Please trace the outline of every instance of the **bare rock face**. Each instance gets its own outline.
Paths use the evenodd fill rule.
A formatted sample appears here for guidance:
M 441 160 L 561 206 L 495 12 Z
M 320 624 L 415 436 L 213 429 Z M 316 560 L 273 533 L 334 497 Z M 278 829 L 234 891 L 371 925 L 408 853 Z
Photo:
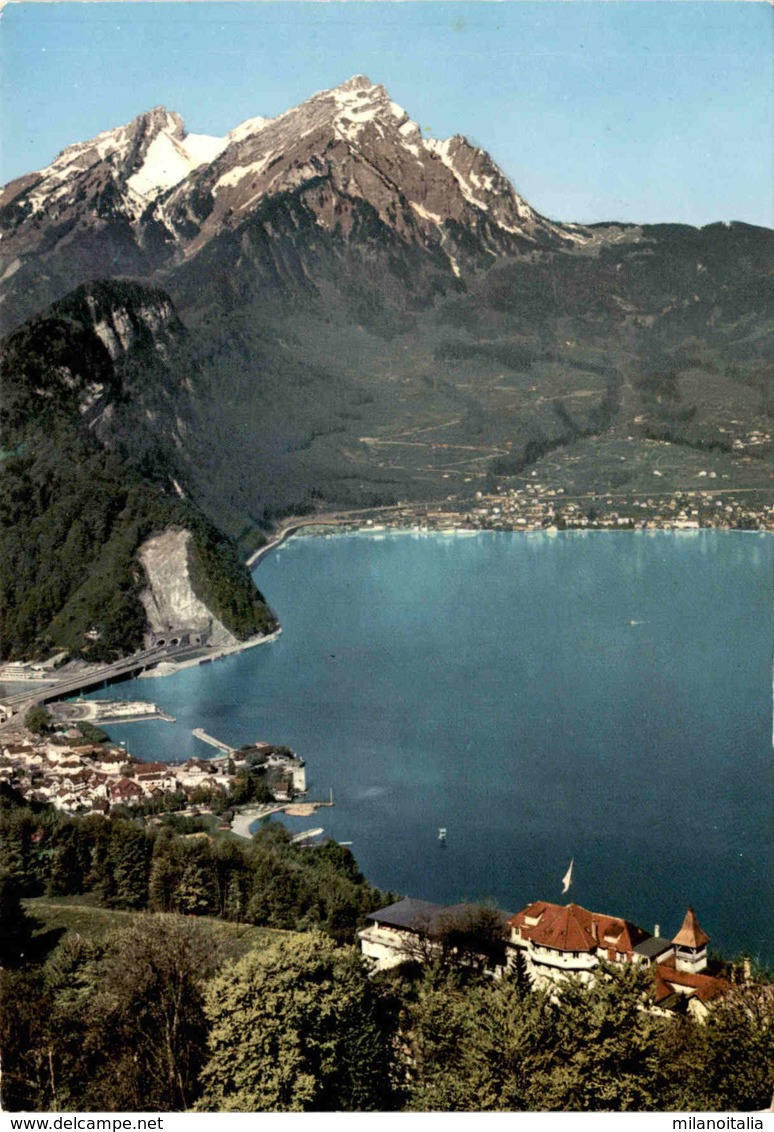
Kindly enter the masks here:
M 143 213 L 157 196 L 221 150 L 224 140 L 186 134 L 181 117 L 159 106 L 125 125 L 104 132 L 93 139 L 68 146 L 48 167 L 10 182 L 0 192 L 0 319 L 7 330 L 84 281 L 121 275 L 148 278 L 167 254 L 167 250 L 143 239 Z
M 345 200 L 360 199 L 371 205 L 385 224 L 398 231 L 407 243 L 451 240 L 444 226 L 450 221 L 478 234 L 492 250 L 513 250 L 515 236 L 527 241 L 568 239 L 562 228 L 540 217 L 516 192 L 488 155 L 459 136 L 443 141 L 424 138 L 419 127 L 384 89 L 360 74 L 335 89 L 322 92 L 275 119 L 254 119 L 230 132 L 225 150 L 208 166 L 161 197 L 152 213 L 179 238 L 190 240 L 191 251 L 225 228 L 235 228 L 266 197 L 322 184 L 330 191 L 307 197 L 321 227 L 347 226 Z
M 116 306 L 103 313 L 98 308 L 96 300 L 90 295 L 86 300 L 94 320 L 94 331 L 108 351 L 113 362 L 127 353 L 143 339 L 152 338 L 157 350 L 163 351 L 167 327 L 174 322 L 175 316 L 171 302 L 166 298 L 138 307 Z
M 228 631 L 194 592 L 190 571 L 191 532 L 185 529 L 169 528 L 162 533 L 147 540 L 139 547 L 138 555 L 148 579 L 148 587 L 139 595 L 147 615 L 150 631 L 157 638 L 168 639 L 186 634 L 201 638 L 202 642 L 219 648 L 237 643 L 237 638 Z
M 160 106 L 91 140 L 68 146 L 46 169 L 19 178 L 0 191 L 0 317 L 7 329 L 85 280 L 121 275 L 150 280 L 161 270 L 189 260 L 216 237 L 237 230 L 274 199 L 300 194 L 319 228 L 348 238 L 363 216 L 353 204 L 367 206 L 402 245 L 431 254 L 451 276 L 459 276 L 487 257 L 527 253 L 538 247 L 574 248 L 599 239 L 586 229 L 547 221 L 519 196 L 489 156 L 459 136 L 444 140 L 428 139 L 383 87 L 358 74 L 337 88 L 321 92 L 274 119 L 252 118 L 221 138 L 187 134 L 181 117 Z M 271 222 L 259 221 L 271 237 Z

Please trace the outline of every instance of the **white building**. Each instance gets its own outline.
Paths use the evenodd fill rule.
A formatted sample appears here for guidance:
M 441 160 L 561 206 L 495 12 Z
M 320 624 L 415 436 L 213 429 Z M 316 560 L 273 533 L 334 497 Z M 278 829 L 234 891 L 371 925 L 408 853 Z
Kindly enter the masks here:
M 594 980 L 601 962 L 636 965 L 653 972 L 653 1007 L 666 1013 L 687 997 L 690 1012 L 703 1018 L 711 1001 L 727 992 L 730 984 L 706 973 L 708 937 L 700 926 L 693 910 L 689 908 L 679 932 L 672 940 L 660 937 L 658 927 L 653 934 L 624 919 L 591 912 L 577 904 L 560 905 L 538 901 L 503 921 L 507 926 L 503 967 L 497 967 L 487 958 L 486 967 L 497 975 L 521 957 L 533 985 L 547 989 L 572 976 L 587 982 Z M 368 915 L 371 925 L 359 933 L 362 954 L 371 960 L 379 971 L 410 961 L 426 963 L 441 953 L 440 935 L 444 927 L 469 915 L 474 906 L 464 904 L 445 906 L 419 900 L 405 899 Z

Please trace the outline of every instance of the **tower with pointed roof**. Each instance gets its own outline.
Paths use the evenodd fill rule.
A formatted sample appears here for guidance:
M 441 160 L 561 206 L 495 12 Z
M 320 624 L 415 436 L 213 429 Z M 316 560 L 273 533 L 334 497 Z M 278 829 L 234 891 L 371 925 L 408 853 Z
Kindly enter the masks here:
M 681 929 L 674 938 L 675 950 L 674 965 L 677 970 L 697 974 L 705 970 L 707 966 L 707 945 L 710 939 L 700 926 L 693 908 L 689 907 L 686 913 Z

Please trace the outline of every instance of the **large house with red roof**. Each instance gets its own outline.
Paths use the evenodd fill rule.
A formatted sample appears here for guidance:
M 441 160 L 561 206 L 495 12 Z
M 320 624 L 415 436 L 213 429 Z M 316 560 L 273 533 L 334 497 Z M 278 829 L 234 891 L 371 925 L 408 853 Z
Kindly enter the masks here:
M 523 956 L 528 972 L 537 979 L 554 979 L 574 973 L 587 980 L 601 960 L 617 963 L 637 963 L 646 966 L 673 958 L 675 954 L 674 942 L 649 933 L 633 923 L 624 919 L 591 912 L 577 904 L 560 905 L 537 901 L 510 918 L 511 946 Z
M 708 1004 L 731 988 L 724 980 L 706 974 L 708 937 L 699 924 L 694 911 L 690 907 L 674 940 L 661 937 L 657 926 L 653 935 L 627 919 L 591 912 L 577 904 L 559 905 L 539 900 L 512 916 L 503 915 L 506 926 L 506 968 L 522 957 L 525 970 L 535 985 L 548 988 L 573 975 L 587 982 L 595 979 L 600 962 L 637 965 L 652 972 L 654 982 L 653 1007 L 666 1011 L 684 1003 L 695 1015 L 705 1015 Z M 385 969 L 407 961 L 433 957 L 434 927 L 447 921 L 468 905 L 449 908 L 418 900 L 406 899 L 369 915 L 370 926 L 359 933 L 362 953 L 374 962 L 377 969 Z M 421 946 L 424 938 L 430 946 Z
M 546 986 L 574 974 L 586 982 L 593 979 L 600 961 L 619 964 L 635 964 L 652 970 L 655 982 L 654 1002 L 665 1009 L 673 1006 L 682 998 L 687 998 L 693 1012 L 702 1013 L 707 1003 L 730 989 L 725 981 L 706 974 L 708 936 L 700 926 L 694 910 L 689 908 L 679 931 L 672 941 L 661 937 L 658 928 L 651 934 L 628 920 L 591 912 L 577 904 L 560 905 L 537 901 L 509 919 L 510 943 L 516 954 L 522 954 L 527 971 L 535 984 Z

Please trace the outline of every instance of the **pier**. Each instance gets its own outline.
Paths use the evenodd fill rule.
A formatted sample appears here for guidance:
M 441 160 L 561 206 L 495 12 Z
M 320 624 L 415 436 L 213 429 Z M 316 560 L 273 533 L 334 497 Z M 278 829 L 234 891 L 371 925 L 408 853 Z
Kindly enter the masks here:
M 56 720 L 64 722 L 90 722 L 96 724 L 114 724 L 156 720 L 176 722 L 174 717 L 153 703 L 142 701 L 126 701 L 80 700 L 75 702 L 56 702 L 51 705 L 51 713 Z
M 324 827 L 320 827 L 300 832 L 291 837 L 291 844 L 301 844 L 324 833 Z
M 228 745 L 210 735 L 200 728 L 195 728 L 191 731 L 195 737 L 208 744 L 218 749 L 228 755 L 235 755 L 237 748 Z
M 232 820 L 231 830 L 235 835 L 251 839 L 250 826 L 259 819 L 283 812 L 289 816 L 306 817 L 313 815 L 318 808 L 325 808 L 334 806 L 333 793 L 331 788 L 329 799 L 311 801 L 280 803 L 251 803 L 237 810 Z M 323 828 L 312 832 L 307 831 L 301 839 L 322 833 Z M 291 840 L 295 842 L 298 835 Z

